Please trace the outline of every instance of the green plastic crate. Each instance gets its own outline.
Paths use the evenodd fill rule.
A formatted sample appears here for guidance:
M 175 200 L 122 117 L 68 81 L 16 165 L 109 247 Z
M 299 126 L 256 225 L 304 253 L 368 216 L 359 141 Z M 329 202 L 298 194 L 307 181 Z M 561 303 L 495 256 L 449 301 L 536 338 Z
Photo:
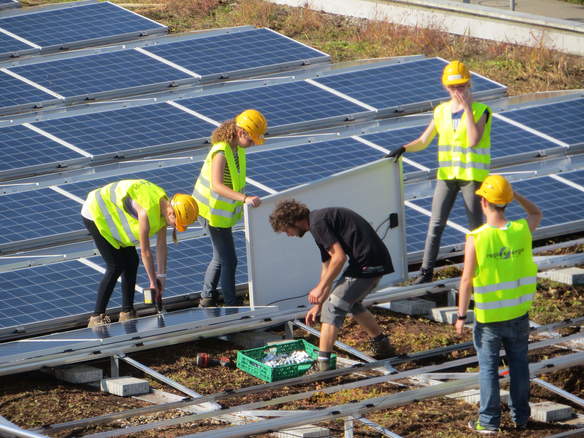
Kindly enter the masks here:
M 301 376 L 311 368 L 314 362 L 318 357 L 318 348 L 302 339 L 293 341 L 265 346 L 248 350 L 238 351 L 236 364 L 238 368 L 264 381 L 269 382 Z M 284 365 L 273 367 L 268 366 L 261 361 L 265 354 L 265 350 L 276 348 L 276 353 L 289 353 L 295 351 L 305 351 L 313 359 L 307 362 L 296 364 Z M 336 355 L 332 354 L 330 360 L 331 369 L 336 368 Z

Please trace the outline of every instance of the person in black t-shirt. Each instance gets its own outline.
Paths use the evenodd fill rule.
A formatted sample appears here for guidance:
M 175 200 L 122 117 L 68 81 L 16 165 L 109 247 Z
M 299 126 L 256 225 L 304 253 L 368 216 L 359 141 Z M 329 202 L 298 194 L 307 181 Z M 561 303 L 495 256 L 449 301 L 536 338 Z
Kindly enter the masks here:
M 306 322 L 309 326 L 315 323 L 317 315 L 321 313 L 320 320 L 322 324 L 318 362 L 321 371 L 328 370 L 331 352 L 339 330 L 347 313 L 351 313 L 353 317 L 366 331 L 372 339 L 372 348 L 377 358 L 386 358 L 394 354 L 394 350 L 372 314 L 363 306 L 362 301 L 377 285 L 382 276 L 393 272 L 393 267 L 388 249 L 372 227 L 364 218 L 348 208 L 325 208 L 311 211 L 303 204 L 293 199 L 280 201 L 270 217 L 270 222 L 275 232 L 284 232 L 289 236 L 302 237 L 307 231 L 311 232 L 321 253 L 322 265 L 320 281 L 308 294 L 308 301 L 313 305 L 306 315 Z M 349 265 L 333 287 L 333 282 L 341 272 L 348 257 Z

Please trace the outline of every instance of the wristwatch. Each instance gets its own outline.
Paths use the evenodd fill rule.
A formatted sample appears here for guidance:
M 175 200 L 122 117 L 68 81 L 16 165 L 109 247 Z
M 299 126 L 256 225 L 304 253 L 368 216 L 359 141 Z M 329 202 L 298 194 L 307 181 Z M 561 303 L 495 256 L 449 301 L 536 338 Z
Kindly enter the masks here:
M 467 315 L 462 316 L 457 314 L 457 316 L 456 314 L 457 320 L 463 320 L 463 321 L 467 319 Z

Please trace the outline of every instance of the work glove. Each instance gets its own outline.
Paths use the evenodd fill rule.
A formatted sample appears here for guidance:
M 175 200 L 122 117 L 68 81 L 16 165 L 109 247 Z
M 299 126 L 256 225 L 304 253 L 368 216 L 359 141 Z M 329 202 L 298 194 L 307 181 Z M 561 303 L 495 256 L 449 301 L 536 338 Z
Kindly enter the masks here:
M 385 156 L 385 158 L 394 158 L 394 162 L 397 162 L 401 156 L 406 150 L 405 147 L 401 146 L 401 147 L 392 150 L 387 154 Z

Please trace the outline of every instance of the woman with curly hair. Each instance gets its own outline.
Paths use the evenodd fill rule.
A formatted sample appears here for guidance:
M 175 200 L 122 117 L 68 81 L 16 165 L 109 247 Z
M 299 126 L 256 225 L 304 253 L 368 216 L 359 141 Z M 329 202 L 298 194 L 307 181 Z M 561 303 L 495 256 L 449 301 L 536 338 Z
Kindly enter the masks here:
M 246 148 L 264 143 L 264 135 L 267 129 L 267 121 L 260 111 L 249 109 L 244 111 L 233 119 L 223 122 L 212 134 L 211 141 L 213 145 L 206 158 L 194 188 L 193 194 L 199 206 L 199 219 L 204 229 L 211 237 L 213 248 L 213 257 L 205 273 L 203 289 L 201 295 L 200 307 L 213 307 L 217 305 L 218 293 L 216 289 L 220 279 L 225 306 L 242 305 L 235 292 L 235 274 L 237 260 L 232 232 L 232 228 L 242 217 L 243 203 L 257 208 L 261 202 L 260 197 L 246 195 L 244 191 L 246 180 Z

